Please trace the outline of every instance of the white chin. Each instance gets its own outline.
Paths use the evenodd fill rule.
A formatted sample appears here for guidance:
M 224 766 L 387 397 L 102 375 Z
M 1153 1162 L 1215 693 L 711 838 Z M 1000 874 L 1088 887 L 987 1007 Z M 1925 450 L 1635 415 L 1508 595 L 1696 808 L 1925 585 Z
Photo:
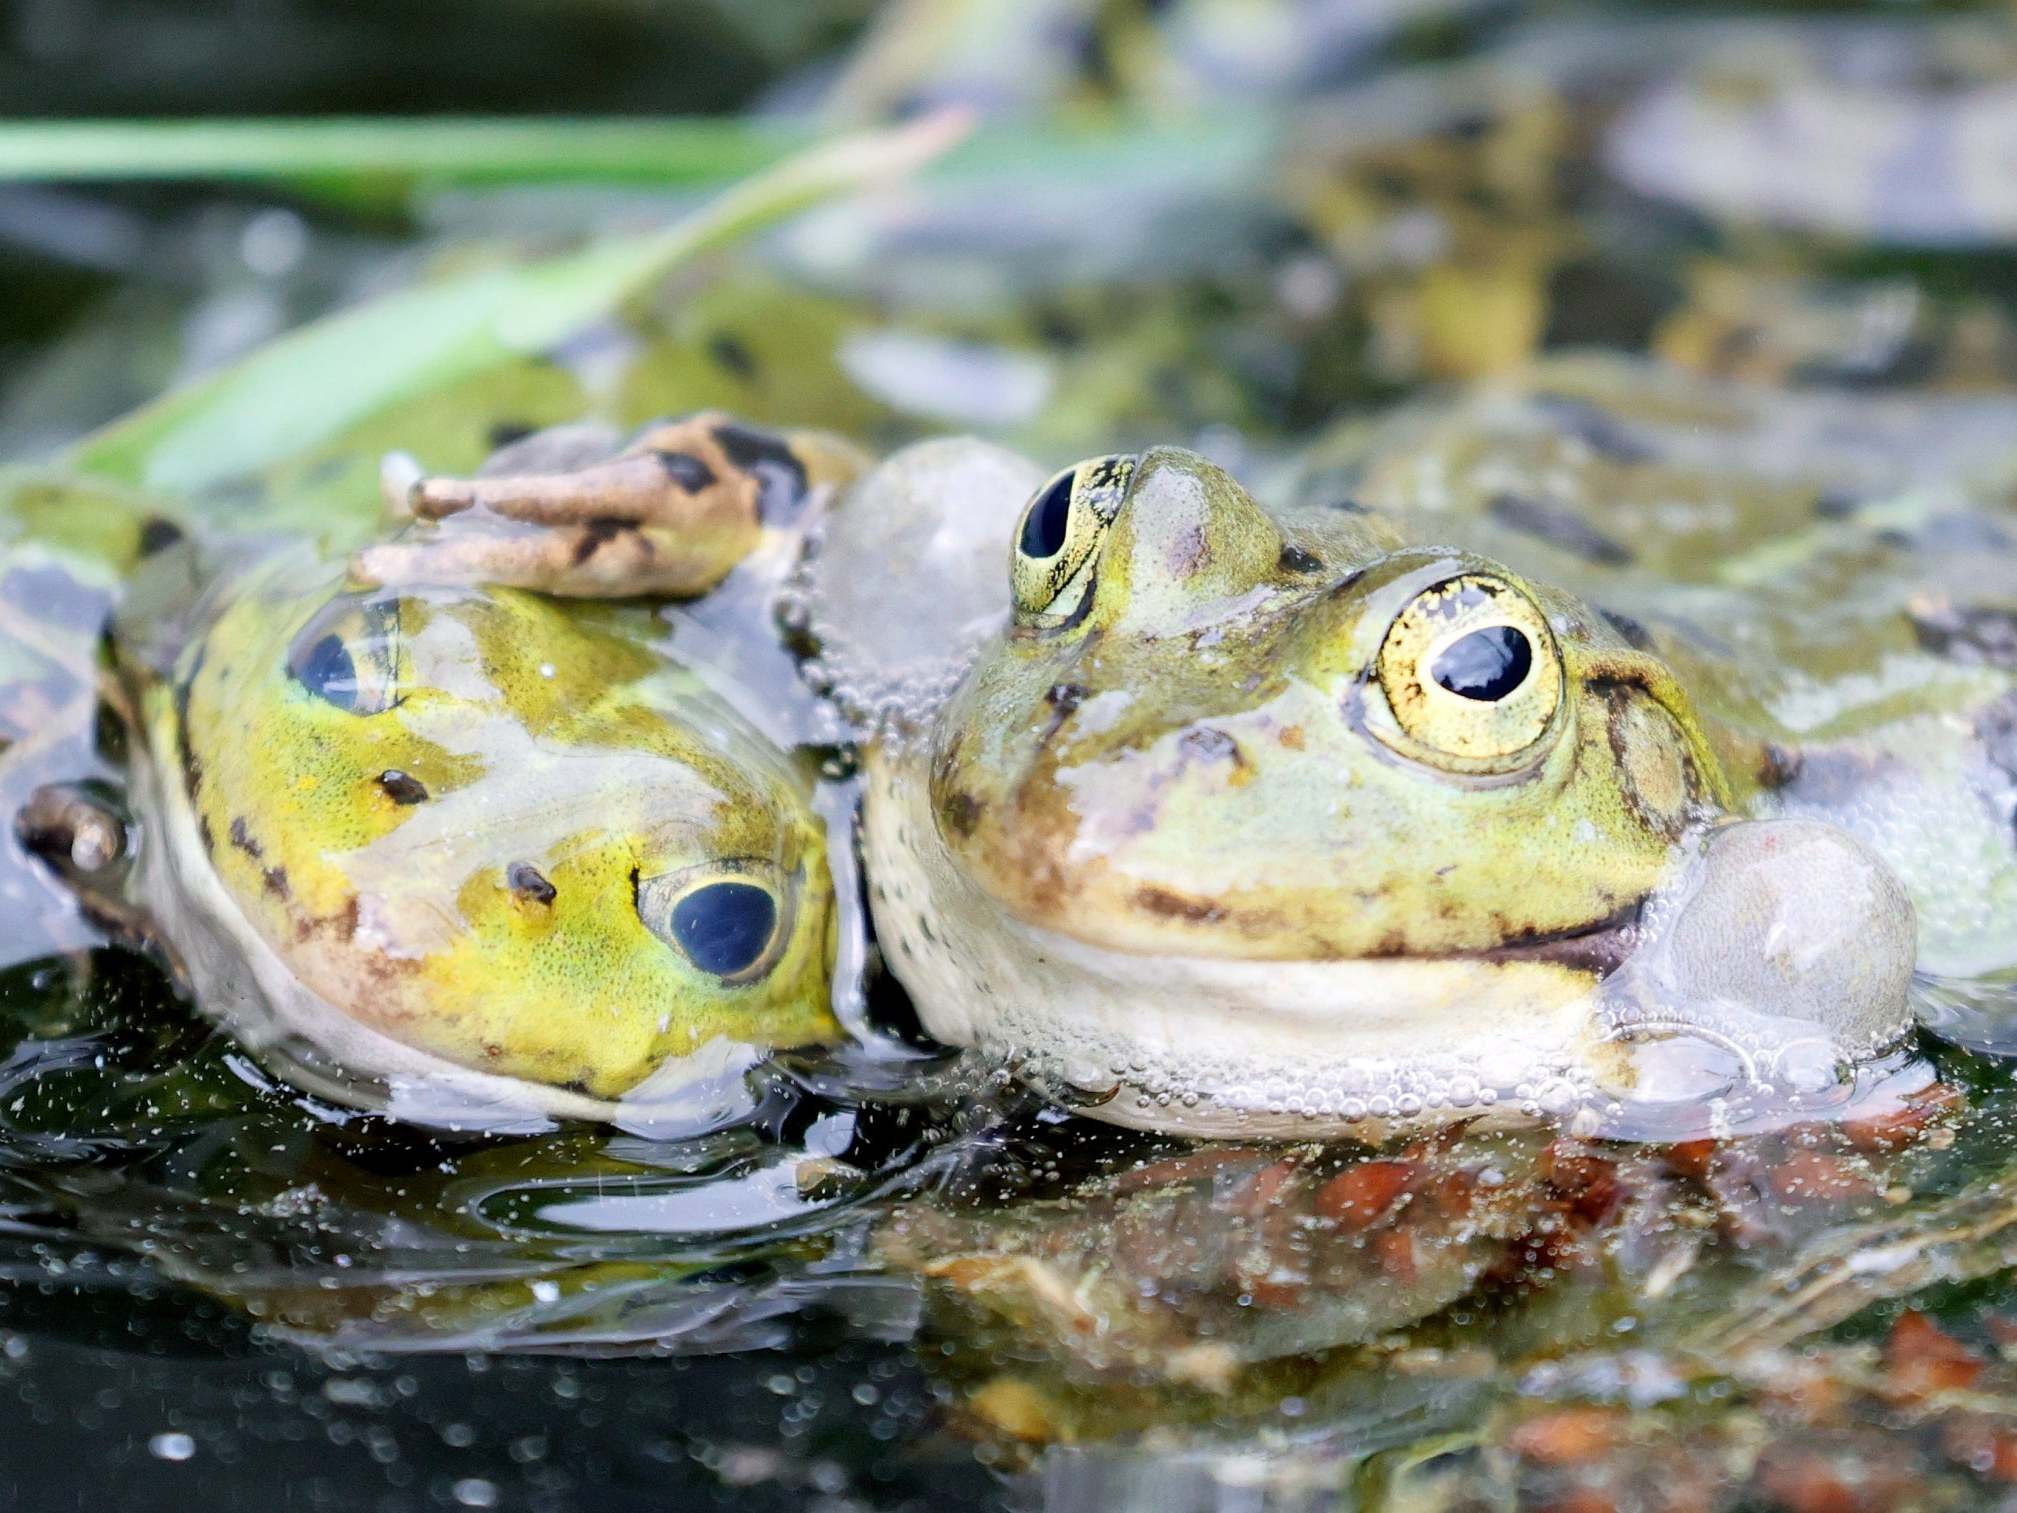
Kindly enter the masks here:
M 1142 955 L 1113 951 L 1017 921 L 953 865 L 921 796 L 922 784 L 873 761 L 864 828 L 878 941 L 930 1034 L 1008 1064 L 1079 1111 L 1108 1122 L 1186 1135 L 1269 1138 L 1379 1137 L 1395 1128 L 1482 1117 L 1518 1121 L 1550 1117 L 1583 1104 L 1596 1083 L 1627 1075 L 1624 1050 L 1606 1040 L 1591 974 L 1551 963 L 1465 960 L 1290 961 Z

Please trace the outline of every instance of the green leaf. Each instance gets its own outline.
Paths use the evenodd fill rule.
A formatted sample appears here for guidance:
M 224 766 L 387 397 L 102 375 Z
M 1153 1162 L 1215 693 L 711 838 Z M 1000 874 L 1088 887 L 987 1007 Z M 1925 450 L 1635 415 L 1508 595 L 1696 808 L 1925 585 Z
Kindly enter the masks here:
M 415 187 L 567 179 L 650 183 L 661 186 L 732 180 L 769 166 L 809 141 L 805 130 L 772 123 L 719 119 L 634 120 L 430 117 L 411 120 L 336 118 L 304 120 L 238 119 L 0 122 L 0 180 L 83 181 L 199 178 L 317 185 L 383 194 Z
M 951 145 L 966 129 L 965 117 L 941 114 L 900 128 L 832 141 L 804 152 L 722 196 L 686 220 L 659 232 L 609 239 L 569 256 L 524 265 L 487 268 L 392 295 L 326 318 L 268 345 L 233 367 L 168 395 L 77 443 L 59 463 L 152 493 L 188 494 L 255 474 L 426 394 L 549 349 L 654 286 L 681 264 L 826 197 L 913 170 Z

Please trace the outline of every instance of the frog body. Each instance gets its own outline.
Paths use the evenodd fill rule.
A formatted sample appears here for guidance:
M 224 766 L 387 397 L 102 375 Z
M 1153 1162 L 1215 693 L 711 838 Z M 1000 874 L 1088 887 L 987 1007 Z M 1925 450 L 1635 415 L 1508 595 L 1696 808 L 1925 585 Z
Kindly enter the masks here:
M 1401 519 L 1357 510 L 1264 509 L 1229 476 L 1191 453 L 1155 451 L 1069 469 L 1009 520 L 1014 609 L 946 699 L 871 743 L 864 840 L 882 949 L 935 1035 L 1018 1061 L 1037 1077 L 1081 1089 L 1105 1119 L 1197 1134 L 1292 1133 L 1572 1109 L 1593 1085 L 1629 1091 L 1646 1076 L 1631 1042 L 1656 1025 L 1852 1061 L 1899 1037 L 1911 951 L 1911 905 L 1870 849 L 1811 819 L 1723 832 L 1744 809 L 1711 735 L 1673 674 L 1585 604 L 1484 557 L 1410 537 Z M 1725 971 L 1789 927 L 1822 932 L 1840 975 L 1822 979 L 1809 965 Z M 1510 696 L 1475 699 L 1429 683 L 1429 665 L 1467 637 Z M 847 549 L 844 508 L 817 564 L 839 586 L 873 581 Z M 878 474 L 847 505 L 880 522 L 901 509 L 904 489 Z M 876 611 L 855 597 L 831 608 L 829 640 Z M 1812 870 L 1833 910 L 1800 914 L 1798 874 Z
M 450 563 L 369 586 L 313 546 L 232 540 L 201 544 L 163 528 L 133 572 L 112 626 L 123 702 L 132 710 L 131 800 L 142 839 L 124 889 L 142 935 L 159 939 L 203 1007 L 300 1084 L 431 1122 L 497 1128 L 569 1116 L 658 1129 L 707 1120 L 738 1101 L 742 1073 L 766 1051 L 838 1038 L 829 998 L 836 925 L 823 822 L 811 810 L 811 774 L 665 647 L 665 630 L 645 605 L 577 602 L 463 581 Z M 757 475 L 737 472 L 740 493 L 707 487 L 703 447 L 720 444 L 707 421 L 680 432 L 689 451 L 622 452 L 595 477 L 602 501 L 622 506 L 631 456 L 700 514 L 699 540 L 720 540 L 723 519 L 748 521 L 729 558 L 755 541 Z M 686 575 L 709 549 L 654 554 L 642 527 L 617 547 Z

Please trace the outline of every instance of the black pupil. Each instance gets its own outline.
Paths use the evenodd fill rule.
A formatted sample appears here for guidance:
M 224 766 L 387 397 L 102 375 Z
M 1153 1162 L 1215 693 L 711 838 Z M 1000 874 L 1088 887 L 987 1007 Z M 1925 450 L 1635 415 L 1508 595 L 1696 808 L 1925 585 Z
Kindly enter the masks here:
M 1532 665 L 1532 649 L 1527 635 L 1512 626 L 1498 625 L 1471 632 L 1449 645 L 1437 656 L 1431 670 L 1435 681 L 1450 692 L 1475 700 L 1493 703 L 1506 697 L 1523 683 Z
M 690 959 L 703 970 L 723 977 L 742 972 L 759 959 L 770 939 L 776 920 L 776 904 L 766 889 L 747 883 L 725 881 L 706 885 L 687 894 L 673 908 L 671 923 L 673 934 Z
M 1055 556 L 1062 548 L 1066 540 L 1074 475 L 1067 473 L 1051 483 L 1031 505 L 1026 513 L 1020 539 L 1020 550 L 1025 557 L 1042 560 Z
M 354 662 L 342 639 L 333 632 L 317 640 L 292 669 L 294 677 L 313 694 L 346 711 L 356 712 L 359 704 L 359 690 Z

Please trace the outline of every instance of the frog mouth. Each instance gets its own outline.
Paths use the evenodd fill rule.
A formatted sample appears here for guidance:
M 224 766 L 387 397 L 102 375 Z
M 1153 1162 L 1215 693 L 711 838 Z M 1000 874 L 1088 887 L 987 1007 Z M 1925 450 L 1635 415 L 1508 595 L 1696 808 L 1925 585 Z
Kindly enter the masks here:
M 1639 944 L 1646 899 L 1641 896 L 1605 917 L 1571 929 L 1534 935 L 1476 952 L 1451 953 L 1454 957 L 1492 962 L 1551 964 L 1604 977 L 1621 967 Z

